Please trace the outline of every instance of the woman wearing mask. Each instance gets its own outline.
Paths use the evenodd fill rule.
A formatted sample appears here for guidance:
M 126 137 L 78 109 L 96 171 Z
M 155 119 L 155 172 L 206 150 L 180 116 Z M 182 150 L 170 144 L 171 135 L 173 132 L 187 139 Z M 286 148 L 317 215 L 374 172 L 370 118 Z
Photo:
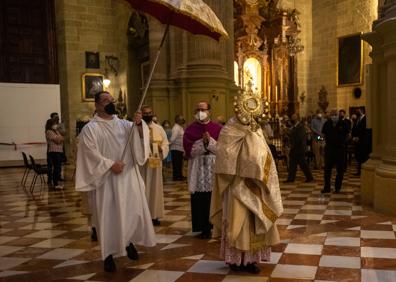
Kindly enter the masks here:
M 45 130 L 46 137 L 47 143 L 47 152 L 48 174 L 48 185 L 57 189 L 63 189 L 63 186 L 59 184 L 61 177 L 61 170 L 63 149 L 63 145 L 64 137 L 58 132 L 57 127 L 56 121 L 53 119 L 48 119 L 46 123 Z

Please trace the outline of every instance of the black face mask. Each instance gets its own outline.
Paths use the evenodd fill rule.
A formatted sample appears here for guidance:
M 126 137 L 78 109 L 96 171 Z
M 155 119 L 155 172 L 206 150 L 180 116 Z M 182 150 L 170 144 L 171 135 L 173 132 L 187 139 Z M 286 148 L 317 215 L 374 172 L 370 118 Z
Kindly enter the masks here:
M 116 114 L 116 110 L 115 105 L 114 103 L 111 103 L 107 104 L 104 108 L 105 112 L 109 115 L 113 115 Z
M 153 116 L 151 115 L 144 116 L 143 114 L 142 118 L 145 122 L 149 124 L 150 123 L 152 122 Z

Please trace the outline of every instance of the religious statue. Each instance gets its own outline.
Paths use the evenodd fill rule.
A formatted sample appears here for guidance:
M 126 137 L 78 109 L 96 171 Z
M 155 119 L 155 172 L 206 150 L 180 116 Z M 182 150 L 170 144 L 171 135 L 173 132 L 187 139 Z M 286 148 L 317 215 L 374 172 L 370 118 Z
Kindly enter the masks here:
M 118 116 L 121 120 L 122 119 L 127 115 L 127 109 L 126 105 L 125 100 L 123 97 L 122 89 L 120 88 L 119 94 L 116 105 L 116 108 L 118 112 Z
M 318 93 L 319 97 L 318 105 L 323 112 L 328 108 L 329 103 L 327 98 L 328 94 L 327 91 L 323 85 Z

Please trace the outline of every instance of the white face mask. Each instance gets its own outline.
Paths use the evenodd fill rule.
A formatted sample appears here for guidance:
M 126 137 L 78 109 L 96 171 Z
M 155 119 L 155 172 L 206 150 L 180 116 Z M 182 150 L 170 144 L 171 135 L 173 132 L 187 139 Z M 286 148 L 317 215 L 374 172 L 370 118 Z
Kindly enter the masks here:
M 56 130 L 57 129 L 57 125 L 53 125 L 52 128 L 54 130 Z
M 318 118 L 322 118 L 322 114 L 318 114 L 317 116 Z
M 200 121 L 201 121 L 201 122 L 206 120 L 208 116 L 208 113 L 204 111 L 200 111 L 196 113 L 195 118 Z

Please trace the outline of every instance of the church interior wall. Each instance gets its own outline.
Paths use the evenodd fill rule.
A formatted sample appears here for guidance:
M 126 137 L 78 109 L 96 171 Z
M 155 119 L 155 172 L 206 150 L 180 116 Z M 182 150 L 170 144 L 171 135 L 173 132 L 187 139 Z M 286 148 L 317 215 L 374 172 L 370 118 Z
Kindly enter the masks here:
M 105 74 L 105 56 L 112 55 L 119 58 L 120 65 L 117 77 L 111 72 L 107 73 L 112 82 L 108 89 L 117 98 L 120 89 L 128 95 L 128 72 L 135 71 L 128 68 L 128 39 L 126 35 L 128 23 L 132 10 L 125 0 L 101 0 L 97 1 L 87 0 L 57 0 L 56 5 L 56 20 L 58 47 L 59 72 L 61 91 L 62 118 L 68 126 L 69 136 L 68 143 L 74 143 L 75 121 L 92 117 L 94 102 L 83 102 L 81 95 L 81 77 L 83 73 L 92 72 Z M 213 104 L 214 116 L 223 115 L 229 118 L 232 114 L 232 96 L 237 93 L 233 80 L 233 43 L 222 39 L 219 44 L 210 39 L 191 35 L 177 28 L 171 28 L 169 37 L 161 54 L 146 103 L 152 105 L 160 121 L 167 119 L 173 121 L 175 115 L 181 113 L 191 122 L 194 101 L 207 100 Z M 318 0 L 300 1 L 285 0 L 278 3 L 283 8 L 295 8 L 300 12 L 301 30 L 300 37 L 305 50 L 297 55 L 298 102 L 300 103 L 300 115 L 306 115 L 318 109 L 318 92 L 323 84 L 328 92 L 329 108 L 343 108 L 347 110 L 351 106 L 361 106 L 366 104 L 366 82 L 364 78 L 361 86 L 363 95 L 360 99 L 354 98 L 352 92 L 355 86 L 336 87 L 336 75 L 337 37 L 370 30 L 372 21 L 377 17 L 376 4 L 378 0 L 364 0 L 332 1 Z M 222 1 L 206 1 L 216 12 L 233 39 L 232 0 Z M 155 55 L 165 26 L 148 16 L 149 22 L 150 52 L 151 64 Z M 85 51 L 100 52 L 100 69 L 85 69 L 85 55 Z M 364 60 L 363 67 L 371 62 L 369 56 L 370 47 L 364 42 Z M 133 114 L 135 105 L 128 102 L 128 113 Z M 142 87 L 130 84 L 129 87 Z
M 317 109 L 318 93 L 322 85 L 325 87 L 328 93 L 329 109 L 334 108 L 343 108 L 348 111 L 349 107 L 364 106 L 366 103 L 367 86 L 364 77 L 364 73 L 367 64 L 371 64 L 371 59 L 369 53 L 371 49 L 367 43 L 363 43 L 363 81 L 361 85 L 337 87 L 336 83 L 337 67 L 337 49 L 338 43 L 337 38 L 342 36 L 354 34 L 362 32 L 363 33 L 370 31 L 373 20 L 377 18 L 377 0 L 362 0 L 337 1 L 315 0 L 312 3 L 312 66 L 310 73 L 311 82 L 308 103 L 308 107 L 312 112 Z M 357 100 L 353 95 L 353 89 L 359 86 L 362 90 L 362 96 Z
M 44 126 L 51 112 L 60 112 L 60 92 L 59 85 L 55 84 L 37 84 L 15 83 L 0 83 L 0 95 L 2 99 L 0 106 L 0 130 L 1 142 L 5 142 L 9 145 L 2 144 L 0 152 L 0 166 L 5 166 L 22 165 L 21 158 L 21 152 L 25 152 L 27 155 L 31 155 L 38 160 L 46 160 L 47 146 L 44 131 Z
M 116 77 L 114 73 L 108 72 L 111 83 L 107 90 L 114 94 L 116 98 L 120 89 L 127 92 L 127 79 L 126 74 L 128 58 L 126 31 L 131 9 L 126 1 L 118 0 L 57 0 L 55 6 L 58 48 L 60 83 L 61 87 L 62 119 L 68 125 L 67 129 L 69 133 L 66 142 L 69 146 L 65 146 L 74 150 L 74 140 L 76 120 L 85 120 L 91 117 L 94 111 L 94 102 L 84 102 L 82 99 L 82 87 L 81 78 L 83 73 L 98 73 L 105 74 L 105 56 L 114 56 L 118 57 L 120 62 L 119 71 Z M 85 65 L 85 51 L 94 52 L 99 52 L 100 56 L 100 69 L 87 69 Z

